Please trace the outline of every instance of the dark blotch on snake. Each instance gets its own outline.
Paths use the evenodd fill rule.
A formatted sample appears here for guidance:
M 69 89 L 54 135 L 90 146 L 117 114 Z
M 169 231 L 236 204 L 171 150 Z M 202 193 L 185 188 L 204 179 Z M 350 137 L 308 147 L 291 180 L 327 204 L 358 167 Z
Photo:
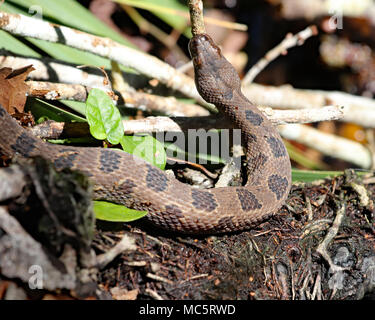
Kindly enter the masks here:
M 278 200 L 285 194 L 288 187 L 288 181 L 286 178 L 276 174 L 272 175 L 268 178 L 268 185 L 270 189 L 274 194 L 275 192 L 276 197 Z
M 164 174 L 159 170 L 158 169 L 147 164 L 148 165 L 146 165 L 148 169 L 146 179 L 147 187 L 148 187 L 153 190 L 159 192 L 163 191 L 167 188 L 168 184 L 168 180 L 165 174 Z
M 0 104 L 0 117 L 3 117 L 6 113 L 6 112 L 2 106 Z
M 249 120 L 253 125 L 257 126 L 261 125 L 263 121 L 262 117 L 258 114 L 251 110 L 247 110 L 245 111 L 246 119 Z
M 120 161 L 121 156 L 118 154 L 113 150 L 101 150 L 100 152 L 100 156 L 99 161 L 100 159 L 100 165 L 99 170 L 109 173 L 114 172 L 114 171 L 119 169 Z
M 237 188 L 239 189 L 236 189 L 239 201 L 240 201 L 241 206 L 244 211 L 248 211 L 262 208 L 262 204 L 259 202 L 254 194 L 247 190 L 242 188 Z
M 27 157 L 31 155 L 31 152 L 35 149 L 35 145 L 37 141 L 28 135 L 27 133 L 23 132 L 17 139 L 15 143 L 16 144 L 11 145 L 12 151 L 13 149 L 16 153 L 20 153 L 23 156 Z
M 195 208 L 203 210 L 212 211 L 216 209 L 218 205 L 214 197 L 211 193 L 203 191 L 193 189 L 192 192 L 193 204 Z
M 133 188 L 137 186 L 136 185 L 133 180 L 129 179 L 126 179 L 124 182 L 119 185 L 118 190 L 122 192 L 123 194 L 127 195 L 132 193 L 133 192 Z
M 60 156 L 54 160 L 54 164 L 57 169 L 70 168 L 72 168 L 74 165 L 74 161 L 78 155 L 79 154 L 75 152 L 73 153 L 65 153 Z
M 269 144 L 274 155 L 277 158 L 286 156 L 286 151 L 285 147 L 283 143 L 280 139 L 273 137 L 269 137 L 267 140 L 268 144 Z

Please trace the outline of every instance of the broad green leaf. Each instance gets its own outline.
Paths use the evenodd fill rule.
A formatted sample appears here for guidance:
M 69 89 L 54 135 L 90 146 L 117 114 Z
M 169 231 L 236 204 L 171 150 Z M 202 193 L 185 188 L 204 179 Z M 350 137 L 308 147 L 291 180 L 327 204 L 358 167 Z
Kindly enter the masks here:
M 120 143 L 124 151 L 128 153 L 132 154 L 142 159 L 163 170 L 166 164 L 166 153 L 163 144 L 156 139 L 151 136 L 147 135 L 144 136 L 136 135 L 134 136 L 123 136 Z
M 127 208 L 122 205 L 112 203 L 103 201 L 93 201 L 93 208 L 96 218 L 102 220 L 116 222 L 128 222 L 136 220 L 141 218 L 147 215 L 148 211 L 139 211 Z
M 86 115 L 90 128 L 90 132 L 96 139 L 101 140 L 107 139 L 110 143 L 115 145 L 119 143 L 124 134 L 124 130 L 119 110 L 114 104 L 109 96 L 102 90 L 94 88 L 89 93 L 86 103 Z

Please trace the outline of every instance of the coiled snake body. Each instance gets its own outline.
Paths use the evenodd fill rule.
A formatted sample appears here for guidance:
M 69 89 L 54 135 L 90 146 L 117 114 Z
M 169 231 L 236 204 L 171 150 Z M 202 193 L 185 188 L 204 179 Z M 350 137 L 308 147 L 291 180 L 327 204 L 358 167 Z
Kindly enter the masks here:
M 86 148 L 52 145 L 34 137 L 24 129 L 0 106 L 0 153 L 10 156 L 17 154 L 26 157 L 40 155 L 51 160 L 57 168 L 69 168 L 78 170 L 89 175 L 94 183 L 94 198 L 119 203 L 131 208 L 148 211 L 147 218 L 153 223 L 166 229 L 189 233 L 216 233 L 246 229 L 278 210 L 288 195 L 291 184 L 291 172 L 290 161 L 284 145 L 277 131 L 260 111 L 245 98 L 241 91 L 239 78 L 233 67 L 222 55 L 219 49 L 208 35 L 202 34 L 193 37 L 188 46 L 194 62 L 196 86 L 202 97 L 208 102 L 215 104 L 219 110 L 232 120 L 236 127 L 241 129 L 243 145 L 246 149 L 248 178 L 245 186 L 201 190 L 196 189 L 167 176 L 164 172 L 135 157 L 119 150 L 98 148 Z

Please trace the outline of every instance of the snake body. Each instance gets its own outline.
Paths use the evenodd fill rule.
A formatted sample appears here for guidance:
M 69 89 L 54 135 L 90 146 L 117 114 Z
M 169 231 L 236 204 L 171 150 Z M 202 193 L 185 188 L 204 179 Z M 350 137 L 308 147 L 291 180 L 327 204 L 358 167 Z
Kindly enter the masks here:
M 291 184 L 291 169 L 289 157 L 279 134 L 266 117 L 242 94 L 240 80 L 232 65 L 225 59 L 220 50 L 208 35 L 201 34 L 193 37 L 189 44 L 189 48 L 194 64 L 196 85 L 200 94 L 207 102 L 215 104 L 219 110 L 233 121 L 236 127 L 241 129 L 242 141 L 246 150 L 247 162 L 247 181 L 245 186 L 218 188 L 202 190 L 194 188 L 166 175 L 163 171 L 123 151 L 113 149 L 73 147 L 49 144 L 35 137 L 21 126 L 0 106 L 0 153 L 9 156 L 18 155 L 24 157 L 40 155 L 52 161 L 57 169 L 66 168 L 78 170 L 88 175 L 94 183 L 94 199 L 105 200 L 124 205 L 130 208 L 149 211 L 146 217 L 154 224 L 166 229 L 187 233 L 219 233 L 247 229 L 277 211 L 288 196 Z

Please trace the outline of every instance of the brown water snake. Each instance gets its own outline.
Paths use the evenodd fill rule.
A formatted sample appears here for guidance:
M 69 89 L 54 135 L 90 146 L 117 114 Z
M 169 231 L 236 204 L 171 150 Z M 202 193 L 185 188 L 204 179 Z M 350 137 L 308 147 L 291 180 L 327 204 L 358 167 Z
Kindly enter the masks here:
M 52 161 L 57 168 L 71 168 L 86 173 L 94 183 L 94 198 L 119 203 L 131 208 L 148 211 L 147 218 L 159 227 L 186 233 L 215 233 L 247 229 L 277 211 L 287 198 L 291 184 L 291 168 L 288 154 L 279 134 L 266 117 L 242 94 L 240 80 L 232 65 L 223 56 L 220 50 L 208 35 L 202 34 L 193 37 L 188 46 L 194 62 L 196 86 L 201 96 L 208 102 L 215 104 L 219 111 L 231 119 L 236 127 L 240 128 L 242 133 L 241 140 L 246 150 L 247 162 L 247 181 L 245 186 L 208 189 L 203 190 L 194 188 L 168 176 L 161 170 L 120 150 L 99 148 L 61 146 L 47 143 L 35 137 L 26 130 L 20 127 L 0 105 L 0 153 L 10 156 L 17 154 L 24 157 L 40 155 Z

